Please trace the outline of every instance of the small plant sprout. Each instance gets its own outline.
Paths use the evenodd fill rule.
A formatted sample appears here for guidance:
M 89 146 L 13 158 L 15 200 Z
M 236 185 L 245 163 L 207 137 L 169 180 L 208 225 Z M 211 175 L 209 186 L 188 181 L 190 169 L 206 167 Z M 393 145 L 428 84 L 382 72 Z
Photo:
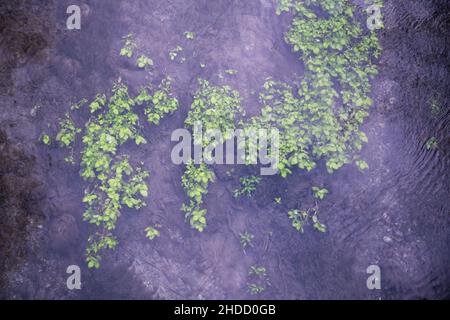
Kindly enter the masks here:
M 41 134 L 40 141 L 46 145 L 50 145 L 51 141 L 51 139 L 49 135 L 45 134 L 43 134 L 42 136 Z
M 249 176 L 248 176 L 240 178 L 241 186 L 239 189 L 234 190 L 233 194 L 235 198 L 237 198 L 243 195 L 246 195 L 247 197 L 251 197 L 256 189 L 261 180 L 261 177 L 253 175 Z
M 275 197 L 274 202 L 276 203 L 274 204 L 281 205 L 282 201 L 282 198 L 280 197 Z
M 190 31 L 188 31 L 184 32 L 184 34 L 185 38 L 189 40 L 193 40 L 195 37 L 195 33 L 194 33 Z
M 139 68 L 143 69 L 148 66 L 153 66 L 154 64 L 153 60 L 145 55 L 142 55 L 137 59 L 136 64 L 138 67 Z
M 137 46 L 133 34 L 128 34 L 127 36 L 123 37 L 123 42 L 124 44 L 120 52 L 120 56 L 124 56 L 130 58 L 133 56 L 134 50 L 135 50 Z
M 329 192 L 327 189 L 318 187 L 312 187 L 312 192 L 313 190 L 314 197 L 322 201 Z
M 200 68 L 204 69 L 206 66 L 206 64 L 202 63 L 200 63 Z
M 435 137 L 431 137 L 426 143 L 426 146 L 427 150 L 432 150 L 437 148 L 438 146 L 438 141 Z
M 240 237 L 240 242 L 243 249 L 245 250 L 247 247 L 252 246 L 252 240 L 254 239 L 254 235 L 246 231 L 247 232 L 241 233 L 240 232 L 239 239 Z
M 169 57 L 171 61 L 173 61 L 177 58 L 178 54 L 182 52 L 183 50 L 183 46 L 182 48 L 179 44 L 177 47 L 169 51 Z
M 146 237 L 150 240 L 156 239 L 155 238 L 160 236 L 160 231 L 158 230 L 153 227 L 150 226 L 145 229 L 146 235 Z

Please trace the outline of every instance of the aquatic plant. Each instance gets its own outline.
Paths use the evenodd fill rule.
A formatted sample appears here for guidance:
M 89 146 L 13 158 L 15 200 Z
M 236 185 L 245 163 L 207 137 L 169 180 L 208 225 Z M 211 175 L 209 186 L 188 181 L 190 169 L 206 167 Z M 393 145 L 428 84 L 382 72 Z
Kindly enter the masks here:
M 237 116 L 243 114 L 240 97 L 238 92 L 233 90 L 228 86 L 212 86 L 207 80 L 199 79 L 199 88 L 194 95 L 194 99 L 185 122 L 186 127 L 194 131 L 196 125 L 201 124 L 204 130 L 220 130 L 224 135 L 218 140 L 204 136 L 200 140 L 203 148 L 213 145 L 217 145 L 229 138 L 228 131 L 236 128 Z M 202 209 L 203 200 L 203 196 L 207 194 L 209 182 L 214 181 L 214 174 L 207 164 L 203 162 L 196 166 L 192 161 L 187 164 L 185 173 L 182 178 L 182 184 L 186 192 L 190 199 L 189 204 L 183 204 L 181 211 L 185 212 L 186 218 L 190 218 L 190 225 L 195 229 L 202 232 L 206 226 L 206 209 Z M 206 155 L 209 159 L 212 155 Z
M 215 180 L 214 174 L 204 162 L 199 165 L 195 165 L 191 160 L 187 165 L 184 173 L 182 177 L 182 185 L 189 198 L 189 204 L 183 204 L 181 209 L 185 214 L 185 218 L 190 220 L 191 227 L 201 232 L 206 228 L 206 209 L 201 209 L 201 205 L 203 204 L 203 198 L 208 192 L 208 187 L 209 183 Z
M 174 61 L 177 57 L 179 53 L 180 53 L 185 49 L 179 45 L 178 44 L 175 48 L 170 50 L 169 52 L 169 56 L 170 60 Z
M 143 108 L 150 124 L 157 124 L 166 115 L 172 113 L 178 106 L 178 101 L 171 92 L 171 85 L 170 78 L 165 78 L 154 93 L 149 93 L 150 87 L 146 87 L 139 95 L 133 98 L 129 93 L 128 87 L 120 79 L 114 83 L 109 98 L 104 94 L 97 94 L 88 106 L 91 115 L 85 126 L 84 133 L 81 140 L 82 146 L 80 164 L 81 168 L 80 175 L 86 182 L 85 193 L 82 201 L 85 205 L 86 209 L 82 216 L 84 220 L 95 226 L 96 231 L 89 236 L 86 251 L 86 261 L 89 268 L 99 268 L 103 250 L 116 248 L 118 242 L 113 233 L 123 207 L 139 209 L 146 205 L 144 200 L 148 195 L 148 187 L 146 183 L 149 173 L 143 167 L 143 163 L 133 163 L 128 155 L 120 151 L 120 147 L 126 143 L 133 142 L 137 145 L 148 143 L 142 135 L 139 120 L 138 109 Z M 72 149 L 72 155 L 68 158 L 74 163 L 73 151 L 76 146 L 76 136 L 83 131 L 76 127 L 68 112 L 59 125 L 60 129 L 56 138 L 61 147 Z M 146 228 L 146 236 L 152 239 L 159 235 L 159 230 Z M 75 107 L 71 107 L 72 112 L 79 109 L 88 101 L 82 101 Z
M 252 284 L 248 284 L 248 292 L 249 290 L 250 294 L 255 295 L 263 293 L 265 291 L 265 287 L 259 285 L 254 283 L 250 283 Z
M 195 37 L 195 33 L 190 31 L 188 31 L 184 32 L 184 34 L 185 38 L 189 40 L 193 40 Z
M 144 110 L 144 112 L 147 117 L 148 122 L 152 124 L 158 125 L 160 121 L 165 115 L 172 114 L 178 107 L 179 102 L 172 92 L 172 80 L 169 76 L 163 79 L 158 87 L 158 90 L 151 95 L 149 93 L 150 88 L 146 87 L 141 88 L 139 95 L 136 97 L 135 102 L 139 105 L 147 104 Z
M 120 55 L 123 56 L 130 58 L 133 56 L 134 51 L 137 47 L 137 45 L 135 41 L 135 37 L 134 34 L 128 34 L 122 38 L 123 46 L 120 51 Z
M 437 141 L 436 137 L 432 137 L 426 142 L 426 146 L 427 150 L 431 150 L 437 148 L 438 146 L 438 139 Z
M 40 141 L 46 145 L 50 145 L 51 143 L 51 139 L 49 135 L 47 134 L 42 134 L 40 138 Z
M 358 160 L 356 156 L 368 138 L 359 128 L 368 114 L 368 109 L 372 103 L 368 95 L 370 91 L 370 79 L 378 73 L 372 60 L 379 56 L 380 48 L 376 32 L 364 32 L 355 16 L 352 5 L 344 0 L 305 1 L 291 0 L 281 0 L 278 9 L 278 14 L 284 11 L 291 11 L 295 14 L 292 25 L 285 36 L 286 42 L 292 45 L 294 52 L 299 52 L 307 71 L 297 87 L 268 79 L 261 95 L 263 106 L 261 118 L 253 120 L 255 124 L 263 127 L 269 124 L 281 124 L 281 159 L 279 167 L 282 177 L 292 173 L 291 167 L 297 166 L 301 169 L 312 170 L 319 159 L 325 159 L 328 171 L 331 173 L 346 164 Z M 326 14 L 318 16 L 315 11 L 318 7 Z M 360 169 L 366 166 L 360 161 Z
M 139 68 L 143 69 L 148 66 L 153 66 L 154 63 L 153 60 L 145 55 L 140 55 L 136 62 L 136 64 Z
M 312 190 L 314 194 L 314 197 L 320 200 L 323 200 L 328 193 L 329 191 L 327 189 L 318 187 L 312 187 Z
M 240 177 L 241 186 L 239 189 L 235 189 L 233 194 L 235 198 L 237 198 L 243 195 L 246 195 L 247 197 L 251 197 L 253 193 L 256 189 L 261 180 L 261 177 L 253 175 L 249 175 L 251 176 Z
M 160 236 L 160 231 L 158 230 L 153 227 L 150 226 L 145 229 L 146 235 L 146 237 L 150 240 L 156 239 L 155 238 Z
M 254 280 L 252 282 L 247 284 L 248 290 L 250 294 L 254 295 L 263 293 L 266 289 L 266 287 L 270 285 L 269 277 L 268 277 L 266 268 L 263 266 L 256 265 L 252 265 L 250 268 L 248 273 L 250 278 L 250 279 Z
M 246 231 L 244 233 L 240 233 L 239 236 L 240 241 L 241 245 L 244 250 L 249 246 L 252 246 L 252 240 L 254 239 L 254 235 Z
M 292 222 L 292 226 L 298 231 L 302 233 L 304 232 L 304 226 L 308 225 L 308 224 L 312 223 L 314 229 L 320 232 L 326 232 L 326 226 L 318 220 L 319 209 L 317 203 L 316 206 L 312 208 L 305 210 L 299 210 L 295 209 L 288 212 L 288 217 Z

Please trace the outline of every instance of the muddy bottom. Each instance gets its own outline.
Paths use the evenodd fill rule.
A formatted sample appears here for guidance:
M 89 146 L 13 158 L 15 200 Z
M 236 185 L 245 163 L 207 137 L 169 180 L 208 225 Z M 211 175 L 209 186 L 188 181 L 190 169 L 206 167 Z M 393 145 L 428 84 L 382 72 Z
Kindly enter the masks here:
M 208 211 L 208 227 L 202 234 L 191 229 L 179 208 L 186 198 L 180 182 L 184 167 L 171 164 L 171 132 L 183 126 L 199 77 L 230 85 L 241 93 L 248 116 L 258 114 L 257 94 L 266 77 L 289 82 L 303 74 L 303 64 L 283 39 L 292 18 L 288 15 L 275 15 L 276 1 L 266 0 L 80 1 L 82 12 L 81 30 L 66 30 L 66 9 L 72 2 L 64 0 L 23 0 L 0 4 L 0 255 L 0 298 L 13 299 L 330 299 L 450 299 L 450 176 L 449 167 L 450 7 L 449 1 L 387 0 L 383 9 L 385 28 L 379 32 L 383 53 L 378 63 L 380 72 L 372 84 L 374 105 L 363 129 L 370 140 L 361 153 L 371 168 L 363 173 L 349 165 L 330 176 L 325 169 L 307 173 L 298 171 L 286 179 L 277 176 L 264 178 L 253 197 L 236 199 L 232 195 L 240 176 L 252 173 L 251 168 L 236 165 L 234 175 L 226 174 L 232 167 L 214 166 L 217 178 L 205 200 Z M 156 83 L 166 74 L 172 77 L 181 108 L 156 127 L 146 127 L 143 132 L 150 142 L 141 148 L 129 148 L 135 159 L 144 161 L 150 173 L 148 205 L 137 212 L 124 210 L 117 224 L 118 248 L 104 255 L 100 270 L 86 268 L 84 253 L 88 235 L 92 231 L 82 219 L 83 182 L 79 175 L 79 167 L 66 165 L 63 151 L 39 143 L 41 133 L 55 126 L 71 104 L 84 98 L 92 99 L 98 92 L 108 92 L 114 80 L 121 78 L 133 89 L 149 81 Z M 330 195 L 321 203 L 320 220 L 328 227 L 325 234 L 309 229 L 300 235 L 291 225 L 286 212 L 293 207 L 311 206 L 311 184 L 327 185 Z M 135 33 L 138 46 L 156 63 L 150 74 L 143 71 L 119 56 L 122 36 Z M 248 270 L 255 264 L 267 268 L 267 287 L 260 295 L 251 295 L 247 286 L 253 282 Z M 69 265 L 81 266 L 82 290 L 68 290 L 66 270 Z M 381 270 L 381 290 L 367 289 L 367 267 L 377 264 Z M 144 227 L 160 224 L 161 237 L 151 241 L 145 238 Z M 239 235 L 245 232 L 253 234 L 252 246 L 242 250 Z M 167 52 L 181 44 L 185 49 L 174 62 L 169 59 Z M 183 34 L 186 30 L 195 32 L 195 41 L 188 41 Z M 438 141 L 437 147 L 429 149 L 426 144 L 432 136 Z M 363 0 L 353 4 L 363 12 Z M 225 74 L 228 69 L 237 70 L 235 75 Z

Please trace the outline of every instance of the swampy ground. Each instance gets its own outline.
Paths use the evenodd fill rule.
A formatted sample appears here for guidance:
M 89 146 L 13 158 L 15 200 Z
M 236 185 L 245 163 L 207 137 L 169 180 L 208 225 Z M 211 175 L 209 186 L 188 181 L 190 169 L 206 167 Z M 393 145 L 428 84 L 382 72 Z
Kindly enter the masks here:
M 236 167 L 236 174 L 230 177 L 226 173 L 228 166 L 214 167 L 217 178 L 206 199 L 209 227 L 201 234 L 190 228 L 179 209 L 186 197 L 179 182 L 184 168 L 171 163 L 171 131 L 183 126 L 199 77 L 228 83 L 242 94 L 247 114 L 258 114 L 257 94 L 266 77 L 289 81 L 302 74 L 302 63 L 282 38 L 292 18 L 288 15 L 275 16 L 275 0 L 196 0 L 78 1 L 82 9 L 82 28 L 78 31 L 66 30 L 66 9 L 73 1 L 35 0 L 0 1 L 0 10 L 0 298 L 12 299 L 144 298 L 149 299 L 433 299 L 450 298 L 450 173 L 449 168 L 450 4 L 446 1 L 388 0 L 383 10 L 385 28 L 379 32 L 383 53 L 378 63 L 380 72 L 373 84 L 371 114 L 363 128 L 370 140 L 362 152 L 371 168 L 363 173 L 348 165 L 332 175 L 319 171 L 312 173 L 295 172 L 290 178 L 265 177 L 253 198 L 233 199 L 239 176 L 250 172 L 244 167 Z M 136 89 L 144 82 L 160 80 L 165 74 L 173 77 L 181 108 L 157 127 L 145 127 L 148 145 L 130 150 L 136 159 L 144 160 L 150 173 L 148 206 L 136 212 L 124 210 L 116 230 L 120 243 L 117 249 L 105 255 L 100 270 L 88 270 L 83 259 L 89 227 L 82 220 L 83 184 L 77 167 L 68 166 L 60 149 L 45 147 L 39 140 L 41 133 L 63 116 L 70 103 L 107 91 L 119 76 Z M 326 185 L 331 193 L 321 204 L 320 220 L 329 227 L 325 235 L 308 228 L 302 236 L 293 229 L 287 216 L 288 209 L 301 205 L 309 206 L 312 181 Z M 139 45 L 156 62 L 152 74 L 144 73 L 118 54 L 122 36 L 134 32 Z M 249 267 L 255 264 L 266 266 L 270 284 L 262 294 L 253 297 L 247 290 Z M 82 290 L 69 291 L 66 286 L 66 267 L 74 264 L 82 267 Z M 366 268 L 374 263 L 382 269 L 382 290 L 368 290 Z M 252 247 L 243 252 L 237 235 L 245 230 L 255 234 Z M 169 61 L 168 52 L 180 43 L 184 48 L 185 63 Z M 161 236 L 153 241 L 146 239 L 143 229 L 150 224 L 161 224 Z M 238 73 L 223 80 L 217 79 L 218 72 L 234 68 Z M 185 31 L 194 31 L 197 39 L 191 42 L 182 37 Z M 426 144 L 431 137 L 438 139 L 438 147 L 428 150 Z M 352 1 L 362 11 L 364 1 Z M 275 197 L 282 197 L 281 205 L 274 202 Z

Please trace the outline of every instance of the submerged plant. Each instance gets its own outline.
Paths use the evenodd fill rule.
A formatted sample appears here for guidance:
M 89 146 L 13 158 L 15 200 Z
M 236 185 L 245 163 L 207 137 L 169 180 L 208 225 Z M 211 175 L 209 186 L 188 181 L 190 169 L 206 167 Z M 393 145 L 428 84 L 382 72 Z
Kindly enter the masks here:
M 319 209 L 317 205 L 315 207 L 300 211 L 296 209 L 288 211 L 288 218 L 292 221 L 292 225 L 298 232 L 303 233 L 304 231 L 304 227 L 309 224 L 312 223 L 314 229 L 320 232 L 326 232 L 326 226 L 318 220 Z
M 127 34 L 129 35 L 123 37 L 123 46 L 120 52 L 120 55 L 123 56 L 130 58 L 133 56 L 134 51 L 137 47 L 134 34 Z
M 242 177 L 240 178 L 241 186 L 239 189 L 234 190 L 234 197 L 237 198 L 243 195 L 246 195 L 247 197 L 251 197 L 261 180 L 261 177 L 253 175 L 249 175 L 251 176 Z
M 46 145 L 50 145 L 51 143 L 51 139 L 49 135 L 45 134 L 43 134 L 42 136 L 41 134 L 40 141 Z
M 169 51 L 169 56 L 170 60 L 174 61 L 177 58 L 178 54 L 182 52 L 183 51 L 183 47 L 180 46 L 180 45 L 176 45 L 178 46 L 173 49 Z
M 83 137 L 80 164 L 81 168 L 80 175 L 85 181 L 86 185 L 83 199 L 86 209 L 82 216 L 84 220 L 95 226 L 96 231 L 89 236 L 86 252 L 86 261 L 89 268 L 99 268 L 102 256 L 102 252 L 106 249 L 113 249 L 117 246 L 118 242 L 113 232 L 123 207 L 139 209 L 146 205 L 144 200 L 148 195 L 148 188 L 146 180 L 149 176 L 148 171 L 144 170 L 143 163 L 133 163 L 128 155 L 120 152 L 120 147 L 126 143 L 133 142 L 137 145 L 148 143 L 142 135 L 137 109 L 143 107 L 150 123 L 158 123 L 161 118 L 167 114 L 172 113 L 178 106 L 178 101 L 170 92 L 170 82 L 166 78 L 154 93 L 146 92 L 146 97 L 142 93 L 134 98 L 129 94 L 128 87 L 119 79 L 113 86 L 109 98 L 104 94 L 98 94 L 89 105 L 90 119 L 86 122 Z M 60 147 L 71 148 L 72 154 L 67 159 L 74 163 L 73 150 L 76 146 L 76 137 L 82 130 L 76 127 L 68 112 L 65 118 L 60 121 L 60 130 L 57 137 Z M 156 238 L 159 234 L 159 230 L 146 228 L 146 233 L 149 238 Z M 79 107 L 70 109 L 76 111 Z
M 318 187 L 312 187 L 312 190 L 314 194 L 314 197 L 322 201 L 329 192 L 327 189 Z
M 254 295 L 263 293 L 266 289 L 266 287 L 270 285 L 269 277 L 268 277 L 266 268 L 264 266 L 252 265 L 250 268 L 249 273 L 250 279 L 254 280 L 251 283 L 247 284 L 248 290 L 250 294 Z
M 154 63 L 153 60 L 145 55 L 142 55 L 137 59 L 136 64 L 139 68 L 143 69 L 148 66 L 153 66 Z
M 182 177 L 182 185 L 189 198 L 189 204 L 183 204 L 181 209 L 185 214 L 185 218 L 190 220 L 191 227 L 202 233 L 206 226 L 206 209 L 202 209 L 201 207 L 203 203 L 203 198 L 208 192 L 208 186 L 210 182 L 214 181 L 215 178 L 213 172 L 209 169 L 205 163 L 196 166 L 191 160 L 187 165 L 184 175 Z
M 241 233 L 240 233 L 239 237 L 241 245 L 244 250 L 249 246 L 252 246 L 252 240 L 254 239 L 254 235 L 246 231 L 247 232 Z
M 145 229 L 146 235 L 146 237 L 150 240 L 156 239 L 155 238 L 160 236 L 160 231 L 158 230 L 153 227 L 150 226 Z
M 426 146 L 427 150 L 431 150 L 437 148 L 438 146 L 438 139 L 437 141 L 436 137 L 432 137 L 426 142 Z
M 184 32 L 184 34 L 185 38 L 189 40 L 193 40 L 195 37 L 195 33 L 190 31 L 188 31 Z

